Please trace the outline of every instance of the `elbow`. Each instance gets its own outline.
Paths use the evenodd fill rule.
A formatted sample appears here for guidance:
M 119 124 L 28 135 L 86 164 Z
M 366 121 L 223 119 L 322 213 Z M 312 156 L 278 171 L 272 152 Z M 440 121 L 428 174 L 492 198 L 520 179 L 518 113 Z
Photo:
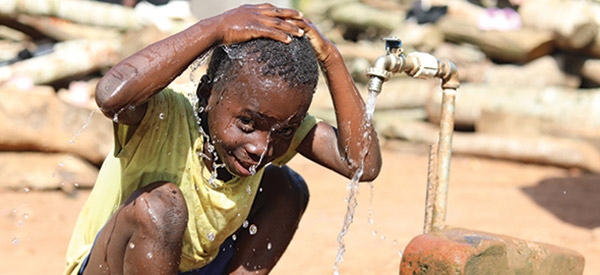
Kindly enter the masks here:
M 370 182 L 375 180 L 379 175 L 381 170 L 382 164 L 381 158 L 379 156 L 376 161 L 370 165 L 365 165 L 363 173 L 359 180 L 362 182 Z
M 122 107 L 117 104 L 118 100 L 116 100 L 117 89 L 111 80 L 105 76 L 98 83 L 95 90 L 95 100 L 97 105 L 102 113 L 107 117 L 112 119 L 113 117 Z

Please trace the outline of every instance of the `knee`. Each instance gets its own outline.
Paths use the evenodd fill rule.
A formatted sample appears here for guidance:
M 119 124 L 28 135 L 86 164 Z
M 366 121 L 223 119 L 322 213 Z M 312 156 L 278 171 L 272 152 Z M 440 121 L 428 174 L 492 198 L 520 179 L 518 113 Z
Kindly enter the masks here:
M 157 237 L 157 240 L 161 240 L 167 243 L 179 242 L 182 238 L 187 225 L 188 215 L 187 207 L 182 192 L 175 184 L 168 182 L 155 182 L 141 189 L 134 194 L 132 217 L 134 218 L 134 223 L 137 228 L 141 229 L 150 235 Z
M 269 186 L 264 188 L 271 188 L 276 194 L 272 198 L 280 199 L 287 207 L 291 207 L 293 211 L 299 213 L 297 214 L 302 215 L 308 205 L 309 197 L 309 192 L 308 187 L 301 175 L 286 166 L 280 167 L 272 166 L 271 164 L 265 172 Z

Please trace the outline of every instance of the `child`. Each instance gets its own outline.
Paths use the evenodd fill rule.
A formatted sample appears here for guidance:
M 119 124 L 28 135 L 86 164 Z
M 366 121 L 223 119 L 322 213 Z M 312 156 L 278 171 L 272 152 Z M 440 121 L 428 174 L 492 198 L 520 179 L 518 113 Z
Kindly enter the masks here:
M 115 150 L 103 164 L 95 186 L 78 220 L 68 249 L 66 274 L 128 273 L 149 274 L 179 274 L 269 273 L 290 242 L 308 201 L 308 191 L 303 178 L 284 165 L 296 152 L 347 177 L 352 177 L 364 161 L 364 172 L 360 180 L 371 181 L 378 175 L 381 162 L 376 132 L 364 120 L 365 106 L 336 48 L 318 32 L 312 23 L 297 11 L 263 5 L 246 5 L 198 22 L 184 31 L 151 45 L 114 66 L 97 85 L 96 100 L 104 114 L 115 121 Z M 337 117 L 338 130 L 306 114 L 318 77 L 319 61 L 327 78 Z M 197 89 L 199 100 L 197 113 L 188 97 L 175 86 L 166 87 L 197 58 L 215 46 L 208 68 Z M 364 139 L 363 131 L 368 133 L 368 139 Z

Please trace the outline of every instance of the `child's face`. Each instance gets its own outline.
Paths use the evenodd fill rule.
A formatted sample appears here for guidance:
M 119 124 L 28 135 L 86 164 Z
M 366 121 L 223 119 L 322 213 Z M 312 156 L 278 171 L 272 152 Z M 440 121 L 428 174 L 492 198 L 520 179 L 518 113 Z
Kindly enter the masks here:
M 221 161 L 226 165 L 229 171 L 239 176 L 252 176 L 252 166 L 257 171 L 268 163 L 281 156 L 288 150 L 293 136 L 305 116 L 312 99 L 312 92 L 304 88 L 289 88 L 286 82 L 278 77 L 267 77 L 247 72 L 253 70 L 242 70 L 231 83 L 226 83 L 221 91 L 216 91 L 209 97 L 207 109 L 209 130 L 211 138 L 215 143 L 215 148 Z

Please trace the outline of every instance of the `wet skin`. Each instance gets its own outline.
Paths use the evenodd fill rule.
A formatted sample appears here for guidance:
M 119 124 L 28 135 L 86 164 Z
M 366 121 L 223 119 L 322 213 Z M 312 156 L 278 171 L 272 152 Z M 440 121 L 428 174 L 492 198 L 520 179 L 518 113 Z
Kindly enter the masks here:
M 268 4 L 257 5 L 245 5 L 217 16 L 200 21 L 183 31 L 151 45 L 115 65 L 101 80 L 96 89 L 96 101 L 105 115 L 112 120 L 118 113 L 117 122 L 135 127 L 143 119 L 146 109 L 146 101 L 164 88 L 179 75 L 198 57 L 215 45 L 227 45 L 262 37 L 269 38 L 285 43 L 291 42 L 288 34 L 308 37 L 324 69 L 336 113 L 338 132 L 326 123 L 317 123 L 297 149 L 302 155 L 350 179 L 363 159 L 365 171 L 360 180 L 373 180 L 378 174 L 382 162 L 376 134 L 372 127 L 365 128 L 364 114 L 365 106 L 346 68 L 341 55 L 332 43 L 322 36 L 310 21 L 294 10 L 277 8 Z M 247 85 L 241 89 L 233 84 L 230 90 L 210 92 L 204 96 L 208 99 L 209 131 L 219 156 L 233 174 L 247 176 L 253 164 L 259 164 L 260 156 L 264 153 L 260 166 L 265 164 L 284 153 L 310 102 L 307 93 L 284 85 L 275 79 L 269 79 L 273 86 L 266 85 L 266 80 L 240 71 L 237 83 Z M 173 274 L 177 272 L 181 249 L 181 241 L 188 215 L 172 215 L 173 211 L 185 214 L 185 201 L 174 183 L 157 182 L 135 192 L 108 222 L 98 237 L 98 245 L 93 248 L 89 268 L 85 268 L 85 274 L 98 274 L 110 267 L 109 273 L 118 274 L 136 271 L 148 274 Z M 267 166 L 261 184 L 265 192 L 257 194 L 249 219 L 259 227 L 258 235 L 250 237 L 245 232 L 239 232 L 236 250 L 226 272 L 237 273 L 266 274 L 271 270 L 291 240 L 306 205 L 308 196 L 304 181 L 289 169 Z M 126 253 L 130 240 L 136 240 L 136 246 L 151 248 L 162 252 L 155 254 L 150 262 L 144 256 Z M 159 217 L 147 217 L 148 207 Z M 267 241 L 272 243 L 272 250 L 265 251 Z M 366 130 L 369 139 L 362 139 Z M 162 221 L 154 224 L 151 219 Z
M 278 77 L 268 77 L 254 74 L 253 63 L 247 63 L 239 71 L 233 81 L 208 96 L 206 110 L 210 135 L 220 160 L 224 163 L 230 172 L 241 177 L 249 176 L 286 152 L 289 147 L 296 129 L 300 126 L 312 99 L 312 90 L 305 87 L 297 87 L 291 88 L 285 81 Z M 210 159 L 204 159 L 208 167 L 213 167 Z M 206 97 L 208 92 L 204 92 L 200 96 Z

